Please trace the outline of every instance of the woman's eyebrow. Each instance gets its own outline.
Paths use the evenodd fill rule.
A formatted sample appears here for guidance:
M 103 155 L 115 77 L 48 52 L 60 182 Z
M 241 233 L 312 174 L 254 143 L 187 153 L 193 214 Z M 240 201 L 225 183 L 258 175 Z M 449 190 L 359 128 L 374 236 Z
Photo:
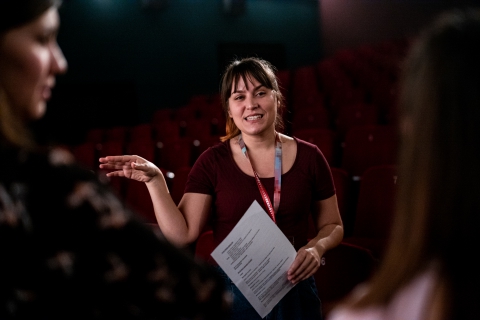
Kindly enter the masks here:
M 237 87 L 235 90 L 231 92 L 231 94 L 236 93 L 244 92 L 246 90 L 241 89 L 237 89 Z M 266 87 L 262 84 L 259 85 L 253 88 L 253 91 L 255 91 L 263 87 Z

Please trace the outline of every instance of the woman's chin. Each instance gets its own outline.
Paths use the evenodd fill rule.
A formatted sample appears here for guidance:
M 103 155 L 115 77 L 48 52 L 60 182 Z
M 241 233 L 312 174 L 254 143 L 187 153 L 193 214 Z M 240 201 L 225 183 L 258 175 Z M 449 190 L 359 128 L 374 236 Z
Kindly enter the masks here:
M 47 104 L 45 100 L 42 100 L 35 104 L 36 105 L 29 110 L 31 111 L 27 113 L 27 117 L 28 117 L 30 121 L 34 121 L 43 118 L 46 112 Z

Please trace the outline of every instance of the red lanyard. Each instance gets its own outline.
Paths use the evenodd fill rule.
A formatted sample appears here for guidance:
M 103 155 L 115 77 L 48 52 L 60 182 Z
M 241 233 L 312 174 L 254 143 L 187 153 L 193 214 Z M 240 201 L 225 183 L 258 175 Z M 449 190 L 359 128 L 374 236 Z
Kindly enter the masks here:
M 282 145 L 278 133 L 276 133 L 276 148 L 275 152 L 274 173 L 274 205 L 272 206 L 270 199 L 263 185 L 248 156 L 247 149 L 241 135 L 239 136 L 238 141 L 244 155 L 249 161 L 252 166 L 257 185 L 262 196 L 264 202 L 267 208 L 268 208 L 269 214 L 273 221 L 276 223 L 275 214 L 278 210 L 279 204 L 280 202 L 281 184 Z

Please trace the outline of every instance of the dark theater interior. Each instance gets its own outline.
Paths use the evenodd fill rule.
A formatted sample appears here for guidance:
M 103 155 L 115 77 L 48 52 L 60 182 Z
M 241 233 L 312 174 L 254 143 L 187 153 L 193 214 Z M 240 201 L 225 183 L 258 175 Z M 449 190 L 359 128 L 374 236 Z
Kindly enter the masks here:
M 478 5 L 478 1 L 416 0 L 64 0 L 59 10 L 61 22 L 58 41 L 68 62 L 68 72 L 58 77 L 45 117 L 33 125 L 41 143 L 61 146 L 71 151 L 81 165 L 102 176 L 106 173 L 100 169 L 98 159 L 107 155 L 136 154 L 156 164 L 165 175 L 173 199 L 177 205 L 182 197 L 189 172 L 198 157 L 224 135 L 226 119 L 222 109 L 219 92 L 221 76 L 226 66 L 235 58 L 259 57 L 273 63 L 286 104 L 284 133 L 317 145 L 330 165 L 345 233 L 341 244 L 326 254 L 326 265 L 321 267 L 315 276 L 318 292 L 326 314 L 358 284 L 370 277 L 382 260 L 392 222 L 397 176 L 397 86 L 403 61 L 420 30 L 439 13 L 454 7 Z M 152 227 L 156 229 L 156 220 L 149 194 L 143 184 L 123 178 L 112 178 L 109 183 L 116 194 Z M 209 227 L 191 248 L 197 259 L 207 259 L 213 249 Z

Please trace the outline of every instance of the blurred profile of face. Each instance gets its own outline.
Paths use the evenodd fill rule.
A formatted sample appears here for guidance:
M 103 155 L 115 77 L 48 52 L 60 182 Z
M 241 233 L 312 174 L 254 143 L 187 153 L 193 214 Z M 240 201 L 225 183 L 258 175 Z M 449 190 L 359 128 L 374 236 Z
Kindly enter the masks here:
M 18 112 L 21 119 L 27 122 L 41 118 L 46 110 L 46 105 L 51 96 L 51 92 L 55 85 L 55 76 L 65 72 L 67 68 L 67 62 L 57 42 L 57 33 L 59 26 L 59 17 L 57 8 L 53 7 L 34 20 L 21 26 L 9 30 L 0 36 L 0 86 L 4 91 L 14 112 Z

